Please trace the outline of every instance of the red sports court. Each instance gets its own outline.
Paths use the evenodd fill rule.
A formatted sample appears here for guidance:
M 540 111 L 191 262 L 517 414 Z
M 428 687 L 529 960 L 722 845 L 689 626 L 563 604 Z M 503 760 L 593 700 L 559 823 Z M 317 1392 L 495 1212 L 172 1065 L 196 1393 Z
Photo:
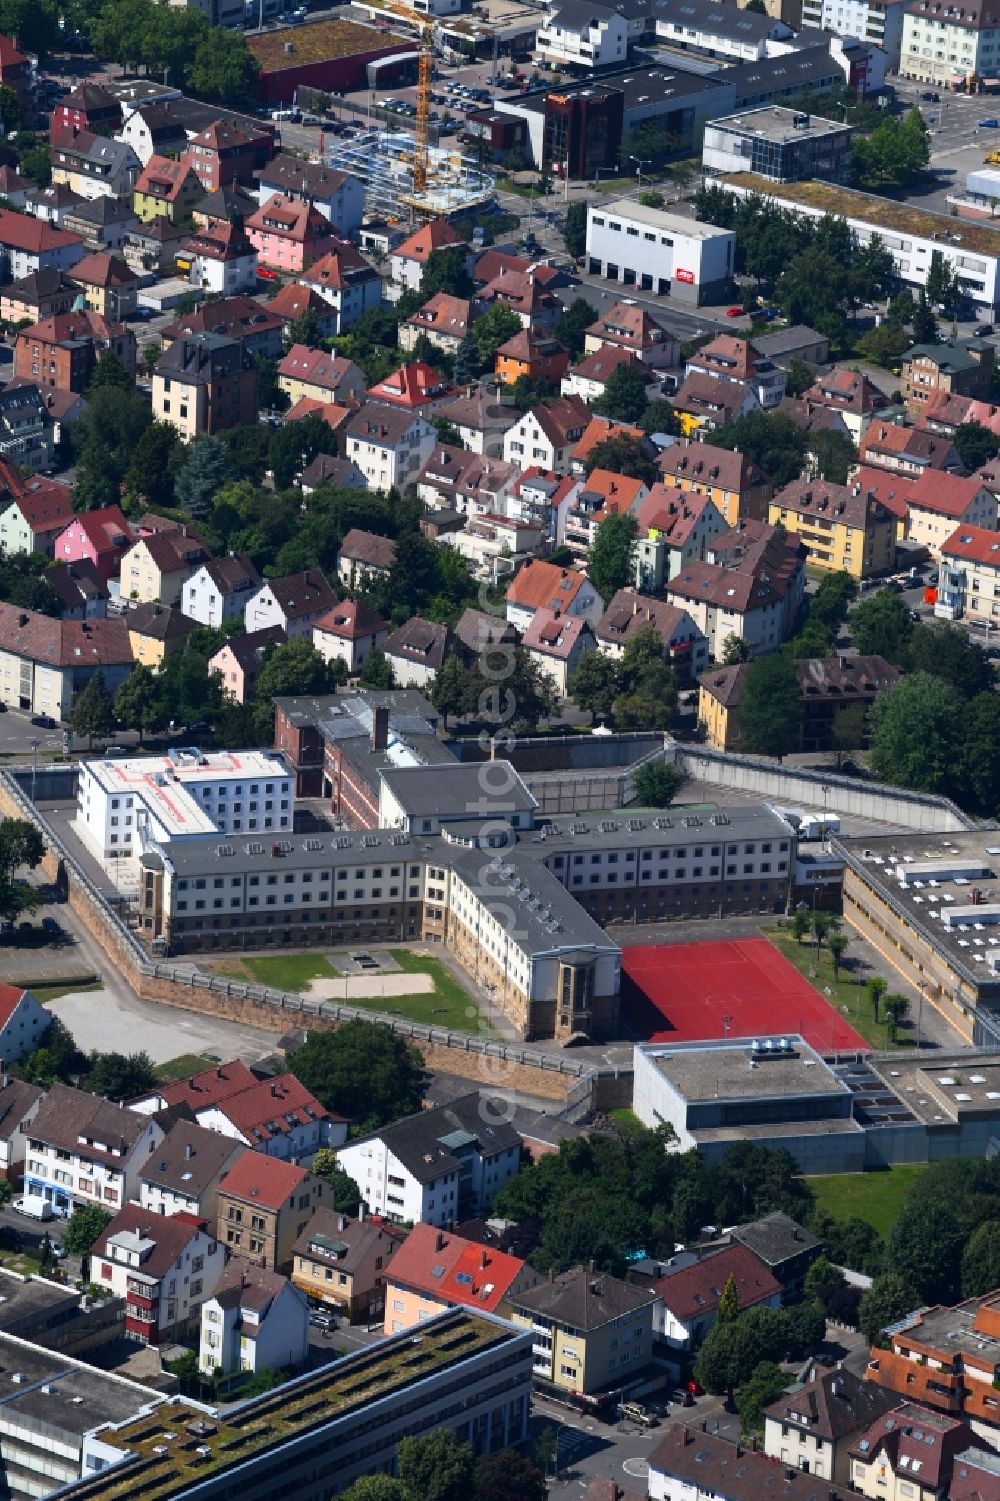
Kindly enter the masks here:
M 622 997 L 625 1018 L 644 1040 L 658 1042 L 687 1042 L 722 1038 L 800 1034 L 819 1052 L 866 1050 L 870 1047 L 848 1022 L 770 942 L 762 938 L 623 948 L 622 955 Z

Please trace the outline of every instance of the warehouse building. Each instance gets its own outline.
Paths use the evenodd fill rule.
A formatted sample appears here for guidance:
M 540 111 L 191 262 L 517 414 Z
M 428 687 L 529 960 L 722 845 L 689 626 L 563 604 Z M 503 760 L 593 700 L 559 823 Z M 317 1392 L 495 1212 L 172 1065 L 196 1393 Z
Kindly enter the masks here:
M 306 86 L 327 92 L 343 93 L 369 84 L 368 68 L 382 60 L 395 58 L 415 77 L 416 55 L 413 41 L 356 21 L 336 18 L 252 35 L 247 38 L 248 46 L 261 65 L 261 96 L 267 103 L 292 102 L 299 87 Z M 398 85 L 404 77 L 386 77 L 384 61 L 378 78 L 382 87 Z
M 614 201 L 588 204 L 586 251 L 588 272 L 626 286 L 654 292 L 686 305 L 717 304 L 730 295 L 735 253 L 735 234 L 731 231 L 623 198 Z

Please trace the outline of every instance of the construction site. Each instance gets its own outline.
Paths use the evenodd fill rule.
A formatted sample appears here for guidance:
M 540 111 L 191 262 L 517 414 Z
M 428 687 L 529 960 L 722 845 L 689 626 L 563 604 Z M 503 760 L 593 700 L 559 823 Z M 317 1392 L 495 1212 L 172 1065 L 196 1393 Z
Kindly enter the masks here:
M 456 146 L 448 147 L 419 143 L 414 134 L 395 127 L 377 129 L 373 127 L 331 144 L 326 154 L 326 163 L 359 179 L 364 184 L 367 215 L 406 225 L 435 217 L 451 217 L 485 209 L 495 198 L 495 177 L 479 163 L 478 158 Z

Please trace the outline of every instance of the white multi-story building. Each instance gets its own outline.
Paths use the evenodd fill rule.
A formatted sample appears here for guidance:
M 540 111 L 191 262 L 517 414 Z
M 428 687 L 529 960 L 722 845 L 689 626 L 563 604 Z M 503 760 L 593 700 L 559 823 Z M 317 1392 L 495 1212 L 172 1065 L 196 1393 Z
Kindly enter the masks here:
M 802 22 L 804 27 L 822 29 L 842 37 L 854 37 L 882 48 L 886 54 L 888 70 L 899 71 L 900 65 L 905 11 L 908 0 L 802 0 Z
M 955 619 L 964 616 L 989 628 L 1000 625 L 1000 533 L 987 527 L 961 524 L 939 548 L 940 557 L 935 614 L 938 618 Z
M 19 986 L 0 983 L 0 1077 L 4 1065 L 18 1062 L 39 1046 L 52 1021 L 51 1015 L 29 991 Z
M 91 1257 L 91 1274 L 96 1284 L 125 1302 L 124 1337 L 147 1344 L 157 1344 L 162 1340 L 183 1340 L 200 1327 L 202 1302 L 215 1288 L 226 1264 L 226 1249 L 200 1220 L 186 1213 L 163 1216 L 132 1202 L 123 1208 L 95 1243 Z
M 243 616 L 246 603 L 261 586 L 260 576 L 250 559 L 243 554 L 210 559 L 182 586 L 181 612 L 203 625 L 218 628 L 227 620 L 236 616 Z
M 208 833 L 291 831 L 294 820 L 294 779 L 280 754 L 255 750 L 240 752 L 202 752 L 194 748 L 170 750 L 165 756 L 81 763 L 77 799 L 77 828 L 90 846 L 104 860 L 139 855 L 144 841 L 153 838 L 160 844 Z
M 616 10 L 599 6 L 586 6 L 579 0 L 564 0 L 551 11 L 547 20 L 537 31 L 536 56 L 545 61 L 559 65 L 590 69 L 624 62 L 628 54 L 628 23 Z
M 728 297 L 736 253 L 734 232 L 655 208 L 649 208 L 633 200 L 621 199 L 588 205 L 586 252 L 588 272 L 642 291 L 651 291 L 685 304 L 717 303 Z
M 199 1368 L 212 1375 L 294 1369 L 304 1364 L 309 1355 L 309 1306 L 305 1295 L 282 1275 L 234 1256 L 201 1310 Z
M 158 1122 L 137 1112 L 116 1106 L 98 1097 L 57 1083 L 50 1088 L 27 1132 L 24 1191 L 40 1196 L 64 1215 L 80 1205 L 96 1205 L 114 1213 L 137 1196 L 139 1171 L 165 1136 Z
M 414 491 L 420 472 L 430 457 L 437 441 L 435 431 L 420 414 L 384 406 L 367 405 L 344 428 L 344 456 L 351 459 L 364 475 L 370 489 L 387 491 L 393 486 L 406 493 Z
M 689 51 L 731 62 L 756 62 L 772 56 L 772 44 L 790 40 L 793 36 L 792 28 L 780 19 L 709 0 L 686 0 L 682 6 L 670 4 L 667 0 L 655 0 L 652 9 L 656 37 L 678 50 Z
M 905 6 L 898 70 L 902 76 L 941 86 L 957 86 L 997 75 L 1000 64 L 1000 13 L 984 4 L 955 5 L 939 0 L 915 0 L 914 4 Z

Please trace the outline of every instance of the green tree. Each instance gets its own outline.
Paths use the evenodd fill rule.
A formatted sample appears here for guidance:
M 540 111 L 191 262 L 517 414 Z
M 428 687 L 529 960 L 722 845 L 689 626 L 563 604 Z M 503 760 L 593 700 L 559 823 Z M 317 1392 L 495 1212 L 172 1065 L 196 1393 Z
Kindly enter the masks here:
M 801 945 L 810 930 L 810 914 L 804 906 L 795 908 L 791 916 L 790 924 L 793 935 L 797 943 Z
M 747 1381 L 764 1357 L 764 1342 L 758 1330 L 745 1317 L 728 1323 L 716 1322 L 708 1332 L 696 1357 L 694 1371 L 697 1380 L 709 1393 L 726 1395 L 728 1404 L 731 1409 L 735 1389 Z
M 243 32 L 221 27 L 211 27 L 197 46 L 188 76 L 188 85 L 194 93 L 224 105 L 236 105 L 253 99 L 259 90 L 260 64 L 248 47 Z
M 742 453 L 766 473 L 779 490 L 799 477 L 804 465 L 810 437 L 786 413 L 754 411 L 732 423 L 722 425 L 713 435 L 713 443 L 717 446 Z
M 176 477 L 174 489 L 176 504 L 197 520 L 207 517 L 211 512 L 213 496 L 234 475 L 228 448 L 219 436 L 204 434 L 195 438 L 188 449 L 186 458 Z
M 397 1461 L 400 1478 L 412 1494 L 424 1501 L 468 1501 L 472 1486 L 474 1455 L 471 1445 L 457 1439 L 449 1430 L 443 1428 L 418 1436 L 407 1436 L 400 1441 L 397 1451 Z
M 59 38 L 57 5 L 51 0 L 0 0 L 0 33 L 16 39 L 17 44 L 24 52 L 45 55 L 53 49 Z
M 522 374 L 516 380 L 513 385 L 504 387 L 504 398 L 520 412 L 525 412 L 538 405 L 542 405 L 559 393 L 553 381 Z
M 676 674 L 663 657 L 663 642 L 655 627 L 649 625 L 636 632 L 627 643 L 618 667 L 617 682 L 618 691 L 614 704 L 614 718 L 621 729 L 666 729 L 676 708 L 677 698 Z
M 862 1297 L 859 1310 L 859 1325 L 869 1344 L 876 1344 L 884 1330 L 921 1304 L 922 1299 L 916 1294 L 903 1275 L 893 1271 L 878 1275 Z
M 816 383 L 817 372 L 798 356 L 794 356 L 786 368 L 786 395 L 796 398 L 802 395 Z
M 1000 452 L 1000 441 L 994 433 L 977 420 L 960 423 L 952 435 L 952 440 L 959 454 L 962 464 L 967 471 L 973 471 L 997 457 Z
M 895 1041 L 899 1031 L 909 1012 L 909 1001 L 906 996 L 896 993 L 886 995 L 884 1004 L 887 1020 L 887 1030 L 890 1041 Z
M 286 349 L 298 343 L 312 349 L 318 347 L 323 336 L 321 322 L 318 312 L 308 303 L 299 314 L 289 321 L 284 331 L 283 339 Z
M 105 349 L 98 358 L 88 386 L 88 395 L 103 388 L 131 391 L 135 384 L 117 357 L 111 349 Z
M 919 1296 L 921 1302 L 930 1304 L 953 1303 L 959 1297 L 961 1255 L 967 1236 L 967 1229 L 948 1204 L 924 1193 L 909 1195 L 886 1239 L 886 1262 Z
M 588 555 L 586 572 L 591 582 L 607 604 L 620 589 L 635 583 L 635 554 L 638 537 L 638 524 L 634 516 L 625 511 L 611 515 L 598 526 L 595 538 Z
M 79 455 L 73 504 L 79 509 L 88 509 L 120 502 L 122 486 L 138 442 L 152 420 L 149 402 L 136 390 L 123 390 L 114 384 L 100 385 L 89 392 L 86 413 L 73 430 L 74 449 Z
M 360 1476 L 345 1490 L 340 1493 L 340 1501 L 415 1501 L 409 1489 L 401 1479 L 381 1473 Z
M 680 436 L 681 426 L 673 406 L 666 398 L 657 397 L 647 402 L 638 420 L 639 425 L 646 434 L 664 434 L 670 436 Z
M 902 288 L 890 301 L 888 307 L 888 321 L 897 327 L 904 327 L 911 322 L 916 305 L 912 294 L 909 288 Z
M 494 368 L 498 347 L 520 331 L 521 323 L 518 314 L 504 303 L 496 303 L 490 310 L 479 317 L 472 326 L 472 335 L 477 346 L 481 368 L 488 371 Z
M 508 1448 L 495 1453 L 482 1456 L 477 1462 L 473 1474 L 470 1495 L 476 1501 L 546 1501 L 547 1489 L 544 1469 L 528 1456 L 515 1449 Z
M 8 85 L 1 85 L 0 90 L 0 122 L 6 135 L 16 131 L 21 119 L 21 105 L 19 97 L 13 88 Z
M 937 321 L 932 309 L 928 302 L 925 290 L 921 289 L 919 300 L 914 310 L 912 318 L 912 336 L 915 344 L 935 344 L 938 340 L 938 332 Z
M 31 870 L 39 866 L 44 854 L 44 844 L 41 834 L 34 824 L 22 819 L 6 817 L 0 820 L 0 878 L 8 884 L 12 883 L 18 870 L 24 868 Z
M 855 444 L 847 434 L 833 429 L 820 429 L 809 434 L 809 447 L 815 462 L 816 473 L 828 482 L 834 484 L 845 484 L 857 461 L 858 456 Z
M 564 238 L 567 252 L 575 261 L 584 256 L 586 250 L 587 204 L 583 199 L 571 202 L 566 209 L 564 224 Z
M 320 454 L 337 455 L 337 440 L 332 428 L 318 413 L 312 413 L 297 421 L 284 424 L 273 431 L 269 440 L 267 454 L 268 464 L 272 472 L 275 488 L 279 490 L 287 489 L 301 470 Z
M 175 475 L 183 453 L 183 445 L 177 430 L 169 421 L 154 421 L 141 435 L 134 449 L 125 478 L 126 493 L 147 506 L 169 506 L 173 504 Z
M 274 648 L 261 667 L 257 682 L 257 698 L 265 702 L 281 696 L 320 695 L 331 693 L 346 680 L 343 662 L 328 663 L 307 638 L 297 636 Z
M 755 1369 L 741 1387 L 736 1403 L 743 1434 L 762 1436 L 764 1428 L 764 1409 L 781 1396 L 791 1379 L 778 1365 L 771 1361 L 762 1361 Z
M 899 594 L 883 590 L 874 593 L 857 605 L 850 617 L 851 640 L 861 655 L 878 655 L 895 664 L 905 660 L 913 627 L 907 605 Z
M 966 1242 L 961 1259 L 961 1297 L 965 1299 L 981 1296 L 1000 1287 L 1000 1219 L 989 1219 L 979 1225 Z
M 383 1024 L 357 1020 L 346 1023 L 336 1030 L 311 1032 L 305 1044 L 291 1056 L 289 1068 L 325 1106 L 358 1122 L 365 1130 L 373 1129 L 419 1110 L 423 1084 L 423 1061 L 419 1052 Z
M 724 1286 L 717 1306 L 717 1320 L 722 1323 L 733 1323 L 740 1313 L 738 1291 L 735 1277 L 731 1272 Z
M 731 632 L 724 640 L 721 660 L 723 666 L 730 666 L 748 663 L 752 656 L 752 649 L 749 643 L 743 638 Z
M 103 1052 L 93 1051 L 89 1056 L 89 1067 L 84 1086 L 88 1092 L 100 1095 L 117 1103 L 143 1094 L 152 1089 L 156 1082 L 156 1073 L 151 1059 L 146 1052 L 141 1051 L 127 1055 L 117 1052 Z
M 662 761 L 644 763 L 632 773 L 631 782 L 635 803 L 638 807 L 665 808 L 672 804 L 685 780 L 683 775 L 675 764 Z
M 994 676 L 991 662 L 983 648 L 971 640 L 966 631 L 945 621 L 934 621 L 914 626 L 909 636 L 904 662 L 910 672 L 925 672 L 943 679 L 966 699 L 974 699 L 980 694 L 993 692 Z
M 473 283 L 467 267 L 467 251 L 465 246 L 456 244 L 433 250 L 425 262 L 421 276 L 420 291 L 421 297 L 425 300 L 441 292 L 460 298 L 471 298 L 473 290 Z
M 593 446 L 584 462 L 587 476 L 596 469 L 601 469 L 640 480 L 650 488 L 657 483 L 661 477 L 654 458 L 649 453 L 648 440 L 637 438 L 626 432 L 617 431 Z
M 949 311 L 960 289 L 957 275 L 939 250 L 933 250 L 931 256 L 931 261 L 925 285 L 927 303 L 932 307 L 939 306 Z
M 107 688 L 103 672 L 98 670 L 93 675 L 75 702 L 69 719 L 73 734 L 88 736 L 88 749 L 92 749 L 95 737 L 105 737 L 111 732 L 114 722 L 113 701 Z
M 77 1207 L 68 1222 L 62 1236 L 63 1248 L 68 1255 L 87 1257 L 95 1243 L 111 1222 L 113 1215 L 96 1205 Z
M 114 700 L 114 713 L 116 721 L 126 728 L 137 730 L 141 746 L 144 734 L 164 728 L 171 716 L 165 713 L 155 676 L 150 667 L 137 663 L 119 688 Z
M 947 794 L 952 786 L 955 767 L 960 764 L 964 702 L 960 694 L 948 684 L 926 672 L 916 672 L 907 675 L 877 698 L 870 711 L 871 739 L 868 759 L 870 767 L 877 777 L 912 790 Z
M 802 709 L 800 685 L 793 665 L 781 652 L 754 659 L 749 665 L 740 711 L 740 718 L 744 744 L 750 752 L 781 758 L 799 744 Z
M 314 1156 L 310 1170 L 314 1175 L 329 1184 L 333 1191 L 333 1207 L 340 1213 L 351 1216 L 356 1216 L 362 1200 L 361 1191 L 357 1183 L 340 1164 L 335 1151 L 328 1148 L 321 1148 Z
M 443 723 L 446 729 L 449 717 L 456 718 L 467 712 L 471 706 L 469 674 L 461 656 L 456 652 L 452 652 L 445 659 L 439 671 L 435 675 L 429 691 L 430 700 L 442 715 Z
M 598 317 L 596 309 L 582 297 L 576 297 L 559 317 L 554 328 L 554 334 L 561 344 L 570 351 L 571 358 L 575 361 L 581 357 L 584 349 L 586 330 L 596 322 Z M 586 205 L 582 204 L 585 215 Z
M 483 363 L 480 357 L 479 345 L 470 330 L 463 339 L 456 352 L 453 369 L 453 382 L 456 387 L 463 388 L 470 385 L 477 379 L 483 368 Z
M 994 817 L 1000 810 L 1000 696 L 991 691 L 976 696 L 967 706 L 962 735 L 962 762 L 958 777 L 961 789 L 959 800 L 966 806 L 985 817 Z
M 639 363 L 622 363 L 616 366 L 607 380 L 603 394 L 591 403 L 592 410 L 596 413 L 624 423 L 636 424 L 640 422 L 646 409 L 648 377 Z
M 842 570 L 824 575 L 809 604 L 809 619 L 820 623 L 835 631 L 847 620 L 850 606 L 857 596 L 858 584 L 854 577 Z
M 16 139 L 15 144 L 18 151 L 18 167 L 20 172 L 31 179 L 41 188 L 49 186 L 51 182 L 51 160 L 48 147 L 44 141 L 21 132 Z
M 380 648 L 374 648 L 369 654 L 364 662 L 360 676 L 360 684 L 364 687 L 383 690 L 394 688 L 395 682 L 392 667 Z
M 829 935 L 827 944 L 831 957 L 835 980 L 837 979 L 849 942 L 845 934 L 835 932 Z
M 866 996 L 872 1008 L 874 1020 L 878 1022 L 880 1008 L 888 990 L 888 983 L 882 976 L 873 976 L 867 981 L 865 986 Z
M 617 666 L 611 657 L 601 651 L 591 651 L 582 657 L 569 685 L 570 696 L 580 710 L 591 712 L 595 719 L 606 719 L 612 715 L 614 701 L 618 691 L 618 679 Z

